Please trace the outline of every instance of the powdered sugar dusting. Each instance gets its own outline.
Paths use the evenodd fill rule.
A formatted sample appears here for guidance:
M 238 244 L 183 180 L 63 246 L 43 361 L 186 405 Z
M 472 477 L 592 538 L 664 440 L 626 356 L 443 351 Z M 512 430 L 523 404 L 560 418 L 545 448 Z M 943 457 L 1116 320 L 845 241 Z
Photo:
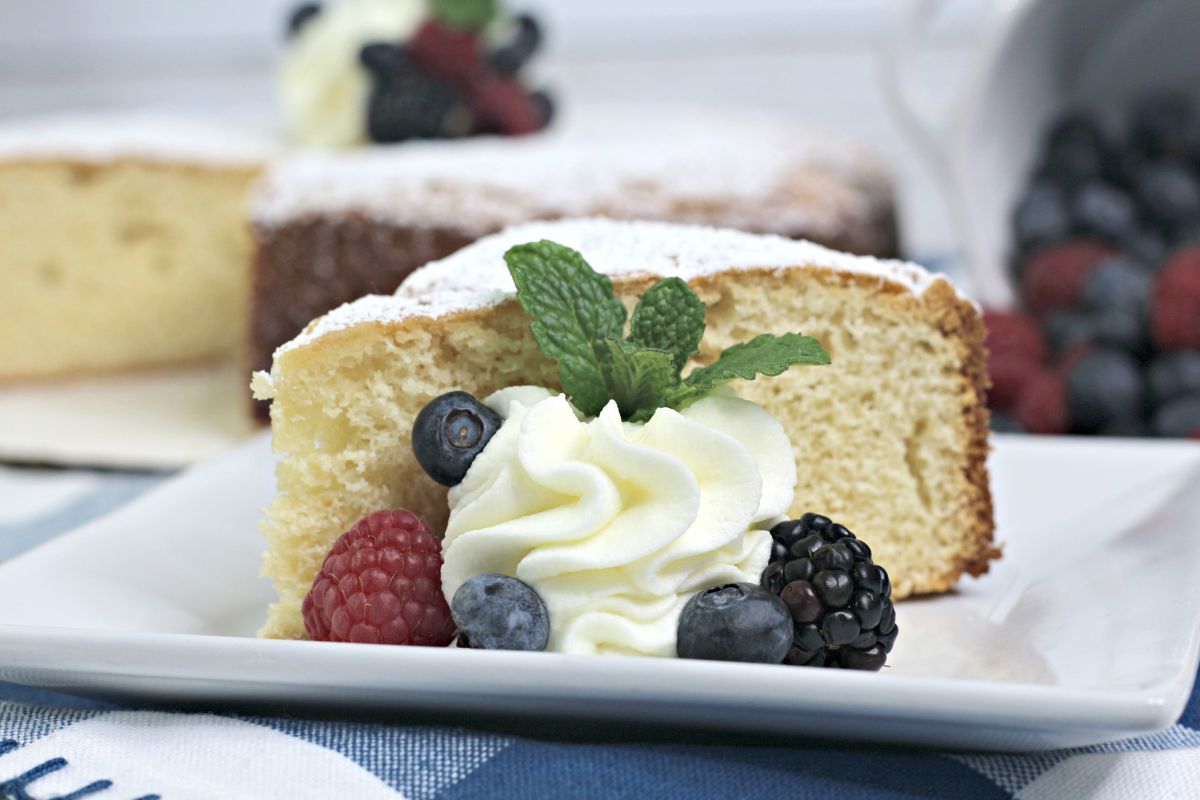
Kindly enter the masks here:
M 66 160 L 90 163 L 105 163 L 125 159 L 201 165 L 255 166 L 270 158 L 280 147 L 279 134 L 270 124 L 257 119 L 204 117 L 133 111 L 37 117 L 0 123 L 0 161 L 23 160 Z
M 722 272 L 758 268 L 782 268 L 808 265 L 872 276 L 904 287 L 917 296 L 945 277 L 935 276 L 916 264 L 844 254 L 809 242 L 768 235 L 756 235 L 732 230 L 653 222 L 625 222 L 597 218 L 523 224 L 484 238 L 446 258 L 426 265 L 412 274 L 393 296 L 371 295 L 342 306 L 313 322 L 302 334 L 279 349 L 275 355 L 307 345 L 332 332 L 367 323 L 390 323 L 416 317 L 440 318 L 449 314 L 493 306 L 516 294 L 502 255 L 514 245 L 547 238 L 580 251 L 594 269 L 609 275 L 643 275 L 689 279 Z
M 783 234 L 834 235 L 879 217 L 879 205 L 892 203 L 889 174 L 862 148 L 780 116 L 745 112 L 723 113 L 695 108 L 600 104 L 571 109 L 547 131 L 527 137 L 483 137 L 466 140 L 418 142 L 337 153 L 310 152 L 277 164 L 265 175 L 252 199 L 252 217 L 259 226 L 269 228 L 307 217 L 357 215 L 399 226 L 453 226 L 477 236 L 532 219 L 602 215 L 621 219 L 660 218 L 770 231 Z

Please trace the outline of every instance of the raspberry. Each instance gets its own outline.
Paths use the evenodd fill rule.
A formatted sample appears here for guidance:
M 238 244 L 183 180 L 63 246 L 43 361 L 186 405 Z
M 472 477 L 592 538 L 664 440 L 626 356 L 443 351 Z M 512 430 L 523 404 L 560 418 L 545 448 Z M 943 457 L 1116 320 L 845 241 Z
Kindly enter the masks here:
M 1200 350 L 1200 247 L 1189 247 L 1178 252 L 1169 260 L 1157 277 L 1153 291 L 1152 330 L 1156 342 L 1165 349 Z
M 465 90 L 481 71 L 484 64 L 484 56 L 481 50 L 479 31 L 468 28 L 455 28 L 430 20 L 421 26 L 408 43 L 408 49 L 414 62 L 427 73 L 454 86 L 460 91 Z
M 1013 409 L 1032 377 L 1038 372 L 1039 366 L 1022 358 L 1010 355 L 991 353 L 988 360 L 988 368 L 992 386 L 987 395 L 989 409 L 1008 410 Z
M 486 131 L 508 135 L 521 135 L 535 132 L 543 127 L 547 121 L 543 103 L 528 92 L 514 77 L 495 75 L 480 76 L 471 87 L 468 97 L 469 106 L 480 122 L 481 127 Z
M 456 630 L 441 588 L 440 574 L 442 563 L 440 545 L 426 521 L 406 510 L 378 511 L 362 519 L 335 541 L 301 606 L 306 630 L 311 639 L 322 641 L 431 646 L 448 646 Z
M 1043 434 L 1061 434 L 1066 432 L 1070 425 L 1069 410 L 1065 380 L 1062 375 L 1049 371 L 1036 374 L 1029 381 L 1016 407 L 1016 417 L 1028 432 Z
M 1099 264 L 1117 252 L 1112 246 L 1095 240 L 1075 239 L 1041 248 L 1034 252 L 1025 262 L 1022 268 L 1021 291 L 1024 301 L 1031 310 L 1039 314 L 1058 309 L 1069 309 L 1079 306 L 1087 279 Z
M 1031 364 L 1041 364 L 1046 357 L 1046 342 L 1036 321 L 1027 314 L 989 309 L 984 311 L 983 318 L 987 332 L 986 345 L 992 355 L 1014 356 Z

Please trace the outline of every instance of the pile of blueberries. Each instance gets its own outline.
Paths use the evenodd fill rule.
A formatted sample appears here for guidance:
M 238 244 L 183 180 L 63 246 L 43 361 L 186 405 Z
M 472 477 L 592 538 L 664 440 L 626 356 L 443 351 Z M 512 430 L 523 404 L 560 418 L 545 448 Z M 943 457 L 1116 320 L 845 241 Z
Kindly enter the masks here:
M 1200 115 L 1185 95 L 1164 92 L 1146 95 L 1133 105 L 1121 133 L 1107 128 L 1096 116 L 1075 112 L 1060 119 L 1048 130 L 1037 166 L 1013 214 L 1014 239 L 1013 278 L 1019 289 L 1020 311 L 986 311 L 993 428 L 1003 431 L 1052 434 L 1071 433 L 1128 436 L 1200 437 Z

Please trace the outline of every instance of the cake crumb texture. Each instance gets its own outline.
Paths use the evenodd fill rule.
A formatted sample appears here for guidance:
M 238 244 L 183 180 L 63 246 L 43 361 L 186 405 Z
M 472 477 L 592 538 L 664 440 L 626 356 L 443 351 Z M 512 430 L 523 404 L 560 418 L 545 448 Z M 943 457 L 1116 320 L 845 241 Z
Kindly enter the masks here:
M 250 240 L 245 207 L 249 187 L 259 169 L 251 165 L 191 165 L 127 158 L 114 161 L 20 159 L 0 162 L 0 259 L 6 283 L 0 295 L 0 381 L 186 362 L 229 355 L 241 347 L 249 286 Z
M 792 515 L 814 510 L 834 517 L 872 543 L 876 560 L 890 572 L 897 598 L 947 590 L 964 573 L 981 574 L 997 556 L 986 470 L 987 414 L 984 403 L 983 330 L 977 309 L 949 284 L 910 265 L 858 262 L 806 244 L 791 252 L 804 258 L 790 262 L 774 245 L 756 252 L 777 256 L 771 264 L 756 263 L 755 249 L 723 251 L 728 233 L 683 226 L 659 226 L 665 249 L 673 237 L 680 257 L 638 250 L 646 232 L 626 223 L 587 223 L 608 242 L 600 260 L 625 265 L 614 271 L 617 293 L 631 306 L 662 272 L 683 273 L 708 306 L 708 328 L 696 364 L 711 363 L 722 349 L 762 332 L 800 331 L 818 338 L 832 355 L 832 367 L 793 369 L 781 377 L 738 384 L 738 394 L 762 404 L 784 424 L 795 448 L 799 479 Z M 531 338 L 528 317 L 511 296 L 492 285 L 464 295 L 443 284 L 422 292 L 419 272 L 407 296 L 370 298 L 337 311 L 336 325 L 319 320 L 292 345 L 280 349 L 270 377 L 258 376 L 259 390 L 271 395 L 278 492 L 262 526 L 269 546 L 263 564 L 279 595 L 261 632 L 269 637 L 303 638 L 300 603 L 332 541 L 362 516 L 382 508 L 406 507 L 425 517 L 440 534 L 447 519 L 446 490 L 429 479 L 415 461 L 410 444 L 412 423 L 422 406 L 441 393 L 461 388 L 481 397 L 506 386 L 521 384 L 556 386 L 556 365 L 543 357 Z M 521 238 L 570 239 L 570 222 L 521 229 Z M 463 263 L 501 245 L 486 239 L 445 262 Z M 690 253 L 706 253 L 699 263 L 686 263 Z M 677 269 L 652 269 L 672 262 Z

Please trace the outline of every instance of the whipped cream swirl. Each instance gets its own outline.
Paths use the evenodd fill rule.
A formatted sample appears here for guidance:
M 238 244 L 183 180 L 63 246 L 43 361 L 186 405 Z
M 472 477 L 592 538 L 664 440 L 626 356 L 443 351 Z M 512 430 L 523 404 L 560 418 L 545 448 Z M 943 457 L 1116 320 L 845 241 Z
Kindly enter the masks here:
M 791 445 L 781 424 L 757 404 L 729 395 L 712 395 L 680 411 L 660 408 L 645 425 L 623 422 L 614 403 L 609 403 L 595 419 L 582 419 L 565 397 L 537 387 L 517 387 L 500 391 L 485 401 L 506 420 L 459 485 L 450 490 L 451 513 L 444 541 L 443 587 L 448 600 L 469 577 L 487 571 L 515 576 L 536 588 L 548 607 L 551 624 L 549 650 L 567 653 L 615 653 L 674 656 L 678 618 L 683 605 L 695 593 L 726 582 L 757 582 L 770 554 L 769 522 L 788 511 L 797 479 Z

